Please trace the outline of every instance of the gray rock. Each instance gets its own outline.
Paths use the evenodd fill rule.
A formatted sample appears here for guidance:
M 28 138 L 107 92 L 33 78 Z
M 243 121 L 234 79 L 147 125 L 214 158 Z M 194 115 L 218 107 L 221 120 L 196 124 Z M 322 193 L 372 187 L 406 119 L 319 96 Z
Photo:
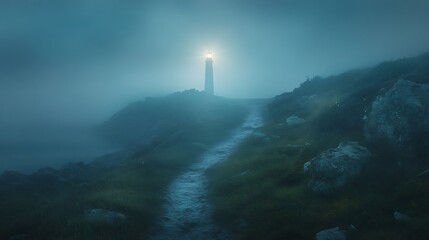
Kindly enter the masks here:
M 305 173 L 309 171 L 310 170 L 311 162 L 309 161 L 305 163 L 303 167 Z
M 305 119 L 299 117 L 295 115 L 291 115 L 293 116 L 288 117 L 286 120 L 287 125 L 292 126 L 301 124 L 306 122 Z
M 403 222 L 407 222 L 411 220 L 411 218 L 409 216 L 404 214 L 397 211 L 395 211 L 393 215 L 393 216 L 396 221 Z
M 311 176 L 311 180 L 308 186 L 316 193 L 327 193 L 332 192 L 346 185 L 350 179 L 358 175 L 365 161 L 371 157 L 371 154 L 367 148 L 358 144 L 357 142 L 349 142 L 341 142 L 338 147 L 326 150 L 319 155 L 304 164 L 304 171 L 309 172 Z
M 416 135 L 429 132 L 429 90 L 426 85 L 418 84 L 404 80 L 398 80 L 396 84 L 382 96 L 378 96 L 372 104 L 372 109 L 365 122 L 365 136 L 369 139 L 373 138 L 380 139 L 385 139 L 395 146 L 402 147 L 406 146 Z
M 87 220 L 91 222 L 101 222 L 113 224 L 114 223 L 120 222 L 126 220 L 126 216 L 123 214 L 118 212 L 106 210 L 104 209 L 91 209 L 86 212 L 85 216 L 86 220 Z
M 335 228 L 326 229 L 321 231 L 316 234 L 316 240 L 346 240 L 346 238 L 345 231 L 341 230 L 339 227 L 335 227 Z

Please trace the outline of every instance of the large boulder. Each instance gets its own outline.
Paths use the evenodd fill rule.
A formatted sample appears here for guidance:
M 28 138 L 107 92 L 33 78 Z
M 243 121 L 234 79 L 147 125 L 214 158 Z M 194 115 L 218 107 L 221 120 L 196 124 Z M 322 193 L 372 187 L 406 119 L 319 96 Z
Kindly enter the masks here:
M 371 154 L 367 148 L 358 144 L 358 142 L 341 142 L 338 147 L 326 150 L 316 157 L 304 164 L 304 171 L 310 173 L 311 179 L 309 186 L 314 193 L 330 193 L 346 185 L 348 181 L 357 175 L 360 171 L 365 161 L 371 157 Z
M 418 84 L 405 80 L 398 80 L 394 86 L 383 95 L 377 97 L 372 104 L 372 109 L 365 123 L 365 134 L 368 139 L 384 139 L 396 147 L 404 147 L 424 134 L 429 134 L 429 89 L 428 85 Z

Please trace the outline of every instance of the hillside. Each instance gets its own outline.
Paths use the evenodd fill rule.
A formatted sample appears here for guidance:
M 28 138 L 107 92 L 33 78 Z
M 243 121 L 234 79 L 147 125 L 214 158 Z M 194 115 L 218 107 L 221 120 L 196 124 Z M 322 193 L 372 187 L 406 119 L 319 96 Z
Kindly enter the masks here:
M 246 106 L 238 101 L 207 95 L 201 92 L 191 90 L 159 98 L 155 98 L 131 104 L 116 114 L 102 125 L 99 130 L 108 136 L 133 146 L 120 152 L 101 157 L 88 164 L 80 163 L 70 163 L 59 169 L 43 168 L 36 172 L 28 175 L 7 171 L 0 175 L 0 239 L 141 239 L 147 236 L 152 225 L 159 214 L 165 189 L 178 174 L 195 161 L 202 152 L 225 137 L 242 122 L 248 111 Z
M 100 132 L 111 140 L 130 145 L 146 145 L 169 134 L 171 136 L 181 134 L 176 131 L 183 131 L 188 128 L 193 131 L 211 131 L 216 134 L 216 127 L 230 127 L 238 124 L 242 120 L 235 117 L 240 114 L 244 116 L 246 109 L 236 101 L 199 92 L 195 90 L 186 90 L 188 91 L 174 93 L 164 97 L 154 98 L 148 98 L 144 101 L 140 101 L 132 103 L 112 116 L 109 120 L 103 123 L 100 127 Z M 198 126 L 199 129 L 192 129 Z M 209 124 L 206 126 L 202 125 Z
M 304 118 L 318 121 L 322 128 L 326 129 L 328 128 L 347 131 L 363 126 L 362 118 L 372 102 L 381 91 L 391 88 L 399 79 L 403 79 L 418 83 L 429 83 L 429 52 L 417 57 L 382 63 L 372 68 L 349 71 L 339 75 L 325 78 L 316 77 L 303 82 L 300 87 L 291 92 L 282 94 L 276 97 L 272 103 L 268 105 L 271 115 L 271 119 L 278 121 L 287 114 L 297 114 Z M 332 119 L 334 122 L 326 122 Z
M 307 80 L 292 92 L 281 94 L 267 105 L 268 113 L 266 126 L 262 128 L 243 144 L 235 155 L 209 172 L 211 197 L 216 206 L 216 214 L 218 221 L 231 229 L 241 239 L 316 239 L 322 239 L 331 234 L 337 237 L 333 239 L 429 239 L 429 233 L 427 229 L 429 208 L 429 177 L 428 173 L 429 161 L 429 53 L 417 57 L 382 63 L 372 68 L 356 70 L 325 78 L 317 77 Z

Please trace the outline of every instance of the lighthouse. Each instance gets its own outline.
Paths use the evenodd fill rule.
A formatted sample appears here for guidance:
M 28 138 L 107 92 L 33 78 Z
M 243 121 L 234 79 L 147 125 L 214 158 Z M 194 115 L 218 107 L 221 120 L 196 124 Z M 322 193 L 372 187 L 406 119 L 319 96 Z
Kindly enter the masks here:
M 206 54 L 205 69 L 205 92 L 209 94 L 214 95 L 214 91 L 213 72 L 213 55 L 211 52 L 207 52 Z

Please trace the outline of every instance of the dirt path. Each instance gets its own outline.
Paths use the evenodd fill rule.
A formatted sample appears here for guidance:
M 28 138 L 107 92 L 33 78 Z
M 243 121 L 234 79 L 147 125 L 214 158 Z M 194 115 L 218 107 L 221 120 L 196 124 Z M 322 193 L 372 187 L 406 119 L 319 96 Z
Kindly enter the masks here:
M 236 129 L 223 141 L 207 150 L 196 163 L 191 166 L 188 170 L 181 175 L 169 186 L 166 196 L 166 202 L 163 215 L 158 221 L 159 228 L 156 235 L 149 238 L 151 240 L 159 240 L 180 239 L 184 240 L 197 239 L 229 239 L 231 238 L 227 232 L 217 226 L 212 222 L 211 211 L 212 208 L 208 202 L 206 197 L 207 189 L 207 180 L 205 175 L 205 171 L 216 163 L 223 161 L 229 156 L 242 141 L 252 133 L 254 129 L 259 127 L 263 124 L 261 115 L 258 107 L 252 107 L 250 112 L 240 127 Z

